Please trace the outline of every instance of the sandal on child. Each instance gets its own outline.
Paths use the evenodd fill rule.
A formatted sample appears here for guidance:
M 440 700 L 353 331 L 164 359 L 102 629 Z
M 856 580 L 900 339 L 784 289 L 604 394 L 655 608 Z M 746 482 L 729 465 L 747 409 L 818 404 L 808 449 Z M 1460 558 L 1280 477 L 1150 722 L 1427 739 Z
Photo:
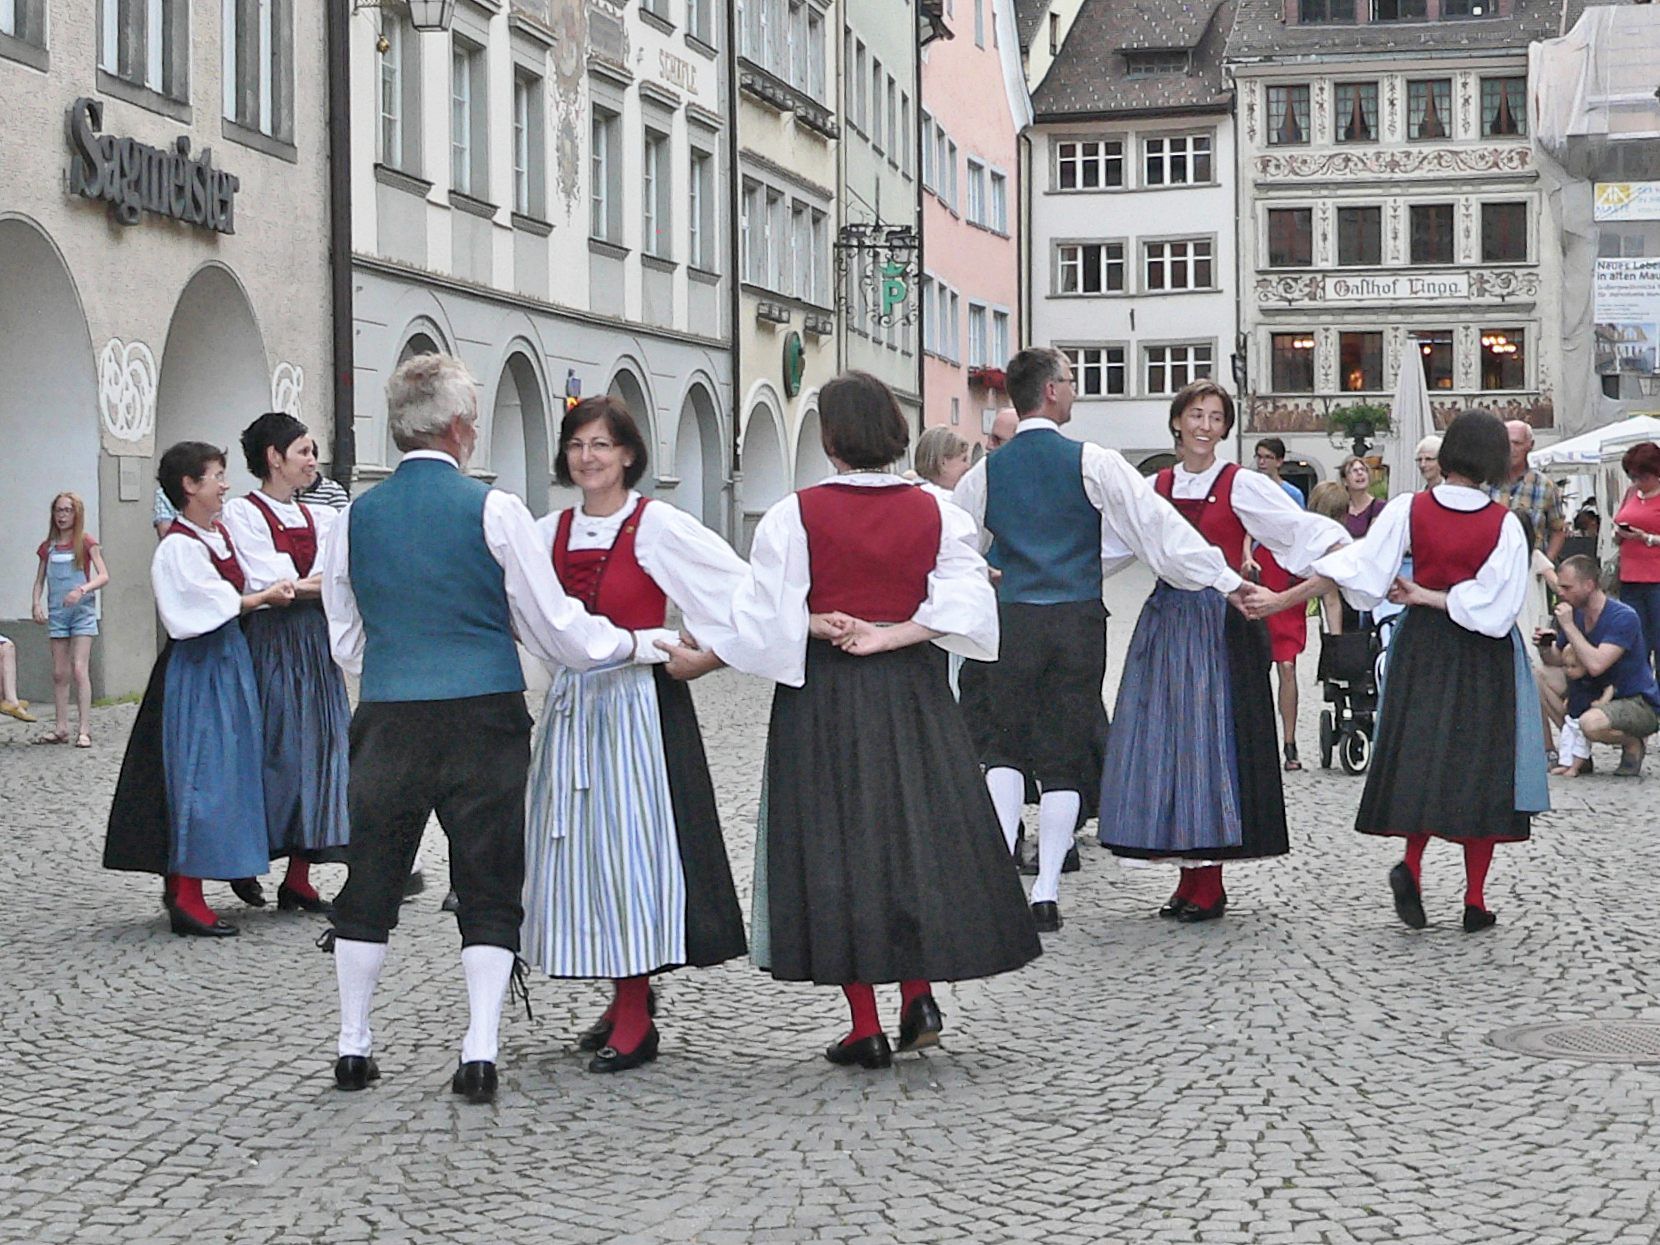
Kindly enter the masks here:
M 1293 742 L 1289 742 L 1284 745 L 1284 771 L 1289 772 L 1297 772 L 1303 769 L 1299 759 L 1297 745 Z
M 83 731 L 78 735 L 74 747 L 81 749 L 90 749 L 92 746 L 92 741 L 89 733 Z
M 36 738 L 30 742 L 37 745 L 61 745 L 70 743 L 69 735 L 65 732 L 52 731 Z

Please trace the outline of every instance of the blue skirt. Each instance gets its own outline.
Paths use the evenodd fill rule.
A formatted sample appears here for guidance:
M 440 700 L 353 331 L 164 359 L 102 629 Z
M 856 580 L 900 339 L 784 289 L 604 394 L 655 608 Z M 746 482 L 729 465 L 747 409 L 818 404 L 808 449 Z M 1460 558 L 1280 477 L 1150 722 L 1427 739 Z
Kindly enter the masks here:
M 327 619 L 318 602 L 302 602 L 285 608 L 260 610 L 247 615 L 243 624 L 260 699 L 264 741 L 264 792 L 268 848 L 270 857 L 297 855 L 313 861 L 342 860 L 349 835 L 347 808 L 350 709 L 344 680 L 330 653 Z
M 269 863 L 262 775 L 263 739 L 258 693 L 248 647 L 238 623 L 234 620 L 205 635 L 173 644 L 166 669 L 163 714 L 163 754 L 171 835 L 167 871 L 197 878 L 231 880 L 263 874 Z

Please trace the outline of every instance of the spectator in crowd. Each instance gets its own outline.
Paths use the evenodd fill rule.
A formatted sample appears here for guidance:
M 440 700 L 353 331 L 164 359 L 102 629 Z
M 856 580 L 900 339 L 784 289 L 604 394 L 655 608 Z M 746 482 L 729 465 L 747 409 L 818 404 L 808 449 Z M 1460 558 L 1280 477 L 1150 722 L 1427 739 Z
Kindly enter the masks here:
M 297 500 L 310 506 L 323 505 L 337 511 L 343 510 L 349 504 L 350 496 L 343 486 L 319 469 L 313 481 L 295 495 Z
M 1660 691 L 1648 659 L 1641 621 L 1633 607 L 1608 597 L 1601 587 L 1597 562 L 1588 556 L 1578 555 L 1566 559 L 1557 571 L 1561 603 L 1557 606 L 1554 642 L 1542 651 L 1547 665 L 1563 666 L 1565 651 L 1571 649 L 1584 673 L 1586 702 L 1612 687 L 1614 696 L 1605 704 L 1585 708 L 1579 717 L 1579 727 L 1587 740 L 1620 746 L 1623 755 L 1615 776 L 1639 776 L 1646 747 L 1645 740 L 1660 729 Z M 1538 641 L 1551 634 L 1541 629 L 1535 636 Z
M 915 469 L 925 488 L 941 500 L 951 501 L 951 492 L 970 466 L 970 448 L 967 442 L 948 427 L 936 426 L 923 431 L 917 442 L 914 457 Z
M 1307 610 L 1292 609 L 1279 612 L 1267 619 L 1272 659 L 1278 682 L 1277 704 L 1281 719 L 1285 771 L 1293 772 L 1302 770 L 1296 743 L 1296 727 L 1298 710 L 1297 657 L 1307 648 Z M 1301 581 L 1281 565 L 1270 550 L 1259 543 L 1249 542 L 1242 569 L 1247 578 L 1255 577 L 1266 588 L 1275 592 L 1284 591 Z M 1280 437 L 1266 437 L 1257 442 L 1254 454 L 1256 470 L 1278 485 L 1301 510 L 1305 505 L 1305 497 L 1298 487 L 1282 478 L 1281 472 L 1286 456 L 1286 446 Z
M 18 698 L 17 691 L 16 645 L 5 636 L 0 636 L 0 715 L 8 716 L 25 723 L 35 722 L 37 718 L 28 712 L 29 702 Z
M 1645 655 L 1655 669 L 1660 658 L 1660 446 L 1650 440 L 1633 446 L 1623 455 L 1621 467 L 1632 483 L 1616 510 L 1614 539 L 1619 548 L 1620 599 L 1638 613 L 1646 643 Z
M 1354 540 L 1362 540 L 1384 507 L 1384 501 L 1371 493 L 1372 481 L 1371 467 L 1361 458 L 1351 455 L 1341 465 L 1339 477 L 1347 493 L 1347 506 L 1339 520 Z
M 1489 494 L 1513 511 L 1527 514 L 1535 534 L 1535 547 L 1543 550 L 1554 564 L 1559 558 L 1566 531 L 1560 492 L 1552 481 L 1528 465 L 1528 455 L 1534 444 L 1532 428 L 1524 421 L 1513 420 L 1506 423 L 1510 449 L 1509 478 L 1503 483 L 1489 487 Z
M 92 640 L 98 633 L 97 591 L 110 580 L 97 539 L 85 530 L 85 508 L 82 499 L 73 492 L 61 492 L 51 502 L 48 536 L 37 549 L 38 565 L 32 593 L 33 621 L 47 626 L 53 660 L 55 729 L 35 741 L 44 744 L 68 744 L 68 704 L 71 681 L 75 685 L 79 727 L 74 746 L 89 749 L 92 743 L 89 731 L 91 699 L 90 658 Z
M 995 416 L 991 430 L 986 434 L 986 448 L 988 453 L 1002 447 L 1012 439 L 1018 429 L 1019 417 L 1014 407 L 1005 407 L 998 410 Z
M 165 537 L 174 522 L 179 516 L 179 512 L 172 504 L 162 488 L 158 485 L 154 494 L 152 512 L 152 525 L 159 541 Z
M 1441 483 L 1443 478 L 1438 456 L 1443 438 L 1438 434 L 1430 434 L 1420 440 L 1415 450 L 1415 461 L 1423 480 L 1423 487 L 1427 489 L 1432 488 Z

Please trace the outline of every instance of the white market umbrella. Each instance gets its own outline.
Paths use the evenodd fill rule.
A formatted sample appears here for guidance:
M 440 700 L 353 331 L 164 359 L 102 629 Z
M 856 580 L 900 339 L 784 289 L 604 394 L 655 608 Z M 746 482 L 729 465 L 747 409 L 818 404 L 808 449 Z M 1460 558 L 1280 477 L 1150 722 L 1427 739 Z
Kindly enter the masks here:
M 1389 459 L 1393 494 L 1417 490 L 1421 480 L 1415 463 L 1415 449 L 1420 440 L 1434 429 L 1433 420 L 1418 338 L 1408 335 L 1405 340 L 1397 370 L 1397 382 L 1391 409 L 1394 440 Z

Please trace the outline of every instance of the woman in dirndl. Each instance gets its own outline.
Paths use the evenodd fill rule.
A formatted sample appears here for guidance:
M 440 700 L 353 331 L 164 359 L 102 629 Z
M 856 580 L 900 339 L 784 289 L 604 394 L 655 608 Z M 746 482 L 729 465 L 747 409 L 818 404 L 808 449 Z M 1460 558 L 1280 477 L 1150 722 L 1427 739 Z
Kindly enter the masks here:
M 266 605 L 282 605 L 293 600 L 294 584 L 285 581 L 248 593 L 232 540 L 219 521 L 228 488 L 223 450 L 201 442 L 183 442 L 168 449 L 159 462 L 158 479 L 179 514 L 156 549 L 150 572 L 156 607 L 171 640 L 159 656 L 130 737 L 109 818 L 104 858 L 106 868 L 165 874 L 164 900 L 174 934 L 213 937 L 236 936 L 238 928 L 220 918 L 205 902 L 203 879 L 234 881 L 262 873 L 268 862 L 262 771 L 264 755 L 262 721 L 254 669 L 239 622 L 242 615 Z
M 1472 934 L 1496 924 L 1483 893 L 1495 843 L 1526 841 L 1533 816 L 1549 809 L 1542 724 L 1527 649 L 1516 623 L 1528 592 L 1530 543 L 1518 518 L 1488 496 L 1484 486 L 1504 480 L 1509 466 L 1506 426 L 1485 410 L 1460 413 L 1447 430 L 1438 454 L 1444 482 L 1391 500 L 1363 540 L 1313 562 L 1314 578 L 1263 603 L 1264 611 L 1294 605 L 1335 584 L 1358 609 L 1373 609 L 1386 599 L 1409 608 L 1389 647 L 1386 694 L 1380 703 L 1377 737 L 1355 825 L 1361 833 L 1405 839 L 1405 856 L 1388 874 L 1396 913 L 1412 929 L 1427 925 L 1421 894 L 1421 860 L 1431 837 L 1462 845 L 1466 872 L 1463 929 Z M 1410 556 L 1412 579 L 1402 578 L 1403 562 Z
M 278 910 L 333 911 L 309 880 L 312 863 L 343 860 L 349 831 L 346 803 L 350 710 L 344 679 L 330 652 L 328 623 L 321 604 L 321 576 L 312 574 L 319 550 L 338 514 L 331 507 L 302 504 L 295 494 L 313 482 L 317 473 L 317 448 L 305 425 L 289 414 L 276 412 L 260 415 L 240 436 L 248 470 L 261 482 L 257 490 L 226 502 L 223 521 L 234 542 L 248 591 L 255 593 L 282 581 L 295 584 L 295 600 L 287 608 L 258 608 L 242 620 L 260 693 L 265 747 L 264 784 L 269 856 L 289 860 L 277 893 Z
M 721 653 L 775 679 L 756 855 L 752 927 L 755 962 L 778 979 L 841 986 L 852 1010 L 851 1030 L 825 1052 L 830 1063 L 875 1068 L 890 1066 L 893 1049 L 877 1015 L 874 984 L 900 984 L 899 1051 L 935 1046 L 944 1023 L 931 983 L 984 977 L 1017 969 L 1040 954 L 1039 938 L 947 681 L 944 650 L 995 661 L 998 636 L 995 598 L 968 514 L 889 472 L 907 448 L 907 427 L 890 390 L 874 376 L 854 371 L 824 385 L 818 407 L 825 451 L 838 474 L 769 509 L 754 533 L 750 582 L 733 604 L 733 628 Z
M 684 649 L 673 663 L 578 672 L 556 668 L 538 726 L 529 781 L 522 954 L 551 977 L 611 979 L 614 997 L 602 1017 L 579 1040 L 595 1073 L 621 1072 L 654 1059 L 660 1047 L 650 977 L 681 966 L 708 967 L 742 955 L 747 950 L 742 918 L 727 858 L 696 712 L 686 682 L 723 664 L 713 651 Z M 723 618 L 748 569 L 730 547 L 691 515 L 633 491 L 648 466 L 647 446 L 625 404 L 609 396 L 579 402 L 563 420 L 554 471 L 560 483 L 582 489 L 583 503 L 538 521 L 564 592 L 621 627 L 643 632 L 663 628 L 671 599 L 693 636 L 707 633 L 716 614 Z
M 1270 670 L 1272 662 L 1267 627 L 1228 608 L 1225 598 L 1207 590 L 1182 592 L 1161 581 L 1141 611 L 1127 654 L 1103 776 L 1098 838 L 1117 856 L 1134 861 L 1168 861 L 1180 866 L 1180 881 L 1158 915 L 1191 924 L 1220 918 L 1227 907 L 1223 863 L 1284 855 L 1289 849 Z M 1217 450 L 1235 425 L 1233 398 L 1216 382 L 1202 378 L 1175 394 L 1168 417 L 1180 462 L 1160 472 L 1154 485 L 1238 571 L 1248 542 L 1262 545 L 1291 575 L 1303 574 L 1314 557 L 1348 540 L 1340 525 L 1298 507 L 1268 476 L 1217 460 Z

